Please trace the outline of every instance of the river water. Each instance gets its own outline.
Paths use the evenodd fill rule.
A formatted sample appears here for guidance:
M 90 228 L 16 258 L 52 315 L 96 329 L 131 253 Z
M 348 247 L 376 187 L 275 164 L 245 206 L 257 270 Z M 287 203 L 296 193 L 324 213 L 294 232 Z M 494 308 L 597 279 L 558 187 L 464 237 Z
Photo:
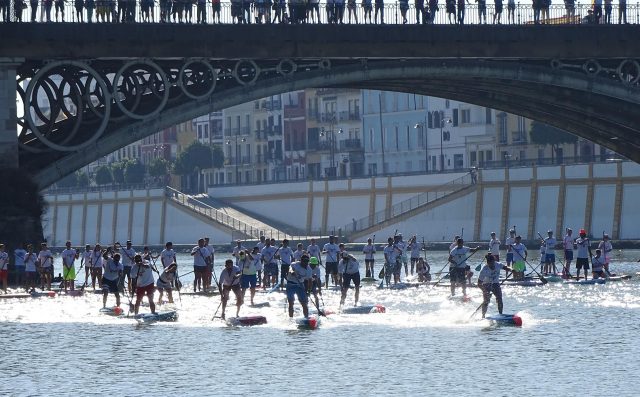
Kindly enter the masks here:
M 183 296 L 177 302 L 179 322 L 138 325 L 134 320 L 100 315 L 101 296 L 90 293 L 77 297 L 0 300 L 0 323 L 3 345 L 0 360 L 0 396 L 83 395 L 137 396 L 142 395 L 245 395 L 256 392 L 265 395 L 401 395 L 512 396 L 638 396 L 637 373 L 640 368 L 639 323 L 640 300 L 639 251 L 618 252 L 611 270 L 634 275 L 629 281 L 590 286 L 552 284 L 542 287 L 504 287 L 505 313 L 520 312 L 525 322 L 522 328 L 496 326 L 470 317 L 482 300 L 478 289 L 471 289 L 472 302 L 464 304 L 448 300 L 449 289 L 424 287 L 401 290 L 379 290 L 369 284 L 361 290 L 361 304 L 383 304 L 388 309 L 386 314 L 350 315 L 331 315 L 314 331 L 297 330 L 285 315 L 284 295 L 257 293 L 256 302 L 270 301 L 271 307 L 256 309 L 242 308 L 241 315 L 259 314 L 267 317 L 268 325 L 236 329 L 211 318 L 219 303 L 219 297 Z M 446 252 L 429 252 L 433 274 L 445 264 Z M 328 309 L 336 309 L 340 297 L 338 291 L 326 291 L 323 299 Z M 179 254 L 180 274 L 191 270 L 191 258 L 185 254 Z M 225 257 L 219 254 L 216 264 L 218 272 Z M 492 302 L 488 314 L 498 312 Z M 191 275 L 182 278 L 186 285 L 192 280 Z M 233 315 L 233 305 L 226 314 Z M 58 257 L 56 268 L 62 268 Z M 354 298 L 350 291 L 347 302 Z

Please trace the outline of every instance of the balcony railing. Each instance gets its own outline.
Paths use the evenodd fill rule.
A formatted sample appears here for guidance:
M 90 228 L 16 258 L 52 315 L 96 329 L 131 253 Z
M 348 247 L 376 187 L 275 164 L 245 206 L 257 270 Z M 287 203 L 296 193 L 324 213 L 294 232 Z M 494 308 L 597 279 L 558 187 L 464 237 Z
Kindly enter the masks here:
M 331 112 L 329 113 L 321 113 L 320 117 L 320 121 L 327 123 L 333 123 L 337 122 L 336 114 L 335 112 Z
M 359 139 L 347 139 L 339 142 L 341 151 L 352 150 L 362 150 L 361 140 Z
M 360 110 L 357 110 L 352 112 L 350 111 L 341 111 L 339 114 L 339 120 L 343 122 L 346 121 L 359 121 L 361 118 L 359 111 Z

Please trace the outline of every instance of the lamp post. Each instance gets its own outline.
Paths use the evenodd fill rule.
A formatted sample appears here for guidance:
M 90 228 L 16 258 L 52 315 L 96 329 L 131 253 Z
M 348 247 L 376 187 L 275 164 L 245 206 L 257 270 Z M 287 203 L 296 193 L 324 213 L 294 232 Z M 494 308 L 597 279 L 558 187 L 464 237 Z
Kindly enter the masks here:
M 439 112 L 440 116 L 440 171 L 442 172 L 444 169 L 444 164 L 443 143 L 443 129 L 445 124 L 449 124 L 453 121 L 448 117 L 444 118 L 444 113 L 445 112 L 441 111 Z
M 237 184 L 239 183 L 238 172 L 238 159 L 239 155 L 238 146 L 238 136 L 237 134 L 234 138 L 234 142 L 235 151 L 234 155 L 235 175 L 235 183 Z M 229 139 L 225 142 L 227 145 L 231 145 L 231 140 Z M 240 142 L 246 142 L 246 138 L 242 138 L 241 137 Z
M 320 133 L 320 136 L 327 136 L 329 141 L 330 159 L 330 168 L 332 177 L 336 177 L 337 175 L 335 161 L 335 132 L 332 127 L 329 131 L 326 131 L 323 126 Z M 337 133 L 340 134 L 344 131 L 342 129 L 338 129 Z

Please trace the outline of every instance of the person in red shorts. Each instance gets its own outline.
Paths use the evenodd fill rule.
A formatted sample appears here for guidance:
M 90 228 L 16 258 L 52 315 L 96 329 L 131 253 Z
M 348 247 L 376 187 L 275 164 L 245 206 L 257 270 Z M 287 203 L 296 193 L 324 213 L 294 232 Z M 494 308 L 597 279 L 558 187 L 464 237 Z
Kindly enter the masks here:
M 134 258 L 134 264 L 131 270 L 131 277 L 136 279 L 136 299 L 134 311 L 136 315 L 138 314 L 141 301 L 144 296 L 147 296 L 151 313 L 155 314 L 156 308 L 154 301 L 155 283 L 153 272 L 150 263 L 143 261 L 141 255 L 136 255 Z

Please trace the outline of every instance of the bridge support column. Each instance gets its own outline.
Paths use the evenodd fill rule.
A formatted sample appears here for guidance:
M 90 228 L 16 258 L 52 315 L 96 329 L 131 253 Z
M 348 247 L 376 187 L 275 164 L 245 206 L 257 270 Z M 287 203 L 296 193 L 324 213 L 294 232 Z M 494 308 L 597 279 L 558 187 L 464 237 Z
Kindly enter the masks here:
M 38 243 L 43 240 L 42 221 L 45 206 L 37 185 L 32 181 L 31 176 L 19 168 L 17 125 L 17 91 L 16 68 L 21 61 L 17 59 L 0 58 L 0 180 L 2 184 L 0 196 L 0 242 L 6 244 L 6 252 L 12 253 L 14 249 L 25 243 Z M 34 246 L 34 251 L 38 250 L 40 246 Z

